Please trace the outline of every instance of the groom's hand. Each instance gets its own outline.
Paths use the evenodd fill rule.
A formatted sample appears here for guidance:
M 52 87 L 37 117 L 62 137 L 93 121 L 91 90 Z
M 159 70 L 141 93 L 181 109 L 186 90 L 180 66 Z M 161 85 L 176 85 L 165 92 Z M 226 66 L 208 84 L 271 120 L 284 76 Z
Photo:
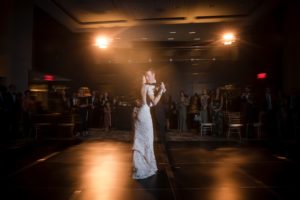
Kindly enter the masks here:
M 166 90 L 165 85 L 162 81 L 160 87 L 163 92 L 163 93 L 167 91 Z

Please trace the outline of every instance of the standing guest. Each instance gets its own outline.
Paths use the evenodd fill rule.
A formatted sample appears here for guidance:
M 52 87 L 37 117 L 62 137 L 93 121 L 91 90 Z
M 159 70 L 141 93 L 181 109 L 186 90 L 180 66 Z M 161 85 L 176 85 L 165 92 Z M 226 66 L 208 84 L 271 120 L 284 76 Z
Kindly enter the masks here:
M 172 101 L 170 105 L 169 111 L 170 125 L 170 129 L 177 129 L 178 127 L 177 112 L 176 107 L 176 103 Z
M 244 91 L 242 92 L 241 97 L 241 113 L 244 118 L 246 123 L 253 123 L 254 121 L 254 101 L 253 96 L 249 87 L 246 87 Z
M 8 126 L 9 136 L 11 139 L 15 139 L 17 135 L 19 127 L 18 128 L 19 123 L 18 118 L 19 113 L 23 112 L 21 110 L 20 104 L 21 105 L 18 101 L 16 90 L 16 86 L 14 84 L 10 84 L 8 88 L 8 90 L 6 98 L 8 100 L 6 100 L 8 112 L 8 117 L 7 115 L 8 121 Z
M 223 98 L 221 94 L 220 95 L 220 90 L 218 87 L 215 92 L 212 96 L 211 102 L 212 124 L 213 122 L 215 126 L 214 131 L 213 135 L 218 136 L 222 135 L 223 131 L 223 111 L 222 113 L 223 105 Z
M 187 123 L 186 125 L 187 113 L 188 99 L 187 97 L 183 91 L 181 91 L 180 94 L 179 100 L 177 108 L 178 112 L 178 130 L 181 132 L 187 131 Z
M 117 112 L 118 114 L 118 110 L 119 102 L 118 97 L 114 97 L 111 104 L 111 112 L 112 124 L 112 128 L 116 128 L 117 126 L 118 116 Z
M 5 86 L 1 86 L 0 84 L 0 130 L 1 134 L 0 137 L 6 139 L 8 131 L 7 120 L 8 111 L 6 102 L 6 98 L 7 88 Z
M 23 112 L 23 122 L 24 136 L 26 137 L 30 137 L 32 136 L 31 133 L 33 123 L 32 120 L 32 115 L 34 114 L 35 110 L 35 103 L 31 95 L 31 94 L 30 90 L 26 90 L 24 93 L 24 96 L 22 104 Z
M 76 92 L 73 92 L 69 99 L 69 108 L 71 109 L 75 109 L 77 107 L 78 103 L 78 97 Z
M 288 99 L 284 93 L 280 90 L 279 89 L 277 97 L 278 101 L 277 100 L 278 104 L 276 105 L 278 105 L 276 113 L 277 135 L 281 137 L 283 136 L 286 137 L 288 133 L 287 131 L 288 129 Z
M 107 101 L 111 101 L 110 100 L 108 92 L 104 92 L 102 100 L 103 106 Z
M 276 112 L 277 102 L 275 99 L 275 95 L 274 95 L 269 87 L 266 87 L 265 92 L 263 96 L 262 103 L 262 107 L 266 115 L 266 130 L 267 134 L 272 137 L 275 136 L 276 130 L 277 127 L 273 125 L 276 123 Z
M 77 106 L 78 106 L 81 123 L 80 135 L 83 136 L 87 136 L 88 134 L 88 128 L 89 108 L 91 104 L 91 95 L 88 88 L 86 87 L 80 87 L 78 93 L 78 99 Z
M 110 102 L 108 101 L 107 100 L 104 106 L 104 129 L 105 131 L 109 131 L 111 127 L 111 111 Z
M 103 128 L 104 124 L 104 103 L 105 105 L 104 95 L 102 92 L 99 96 L 100 105 L 99 106 L 99 127 L 102 128 Z
M 201 109 L 200 114 L 201 122 L 206 123 L 208 122 L 208 104 L 209 106 L 210 97 L 207 93 L 207 91 L 208 90 L 204 89 L 202 94 L 200 98 L 201 104 Z
M 99 95 L 97 91 L 93 91 L 92 93 L 91 102 L 91 112 L 90 117 L 91 115 L 90 120 L 90 127 L 99 128 L 100 114 L 100 102 Z
M 199 114 L 200 106 L 200 98 L 198 94 L 196 93 L 190 98 L 190 102 L 188 112 L 188 125 L 189 129 L 197 129 L 198 123 L 196 123 L 194 119 L 198 112 Z
M 63 110 L 65 111 L 68 110 L 69 106 L 68 104 L 69 104 L 68 98 L 68 94 L 66 90 L 64 88 L 61 92 L 61 98 L 63 106 Z

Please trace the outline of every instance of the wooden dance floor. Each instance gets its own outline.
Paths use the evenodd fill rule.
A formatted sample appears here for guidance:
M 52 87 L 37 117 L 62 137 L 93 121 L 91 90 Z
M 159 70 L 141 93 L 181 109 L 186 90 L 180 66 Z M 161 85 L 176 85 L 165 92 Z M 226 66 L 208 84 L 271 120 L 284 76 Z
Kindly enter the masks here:
M 131 178 L 131 142 L 118 140 L 94 138 L 71 141 L 48 141 L 41 144 L 34 144 L 24 147 L 2 150 L 1 183 L 1 199 L 60 200 L 151 200 L 159 199 L 166 200 L 172 199 L 200 200 L 238 200 L 299 199 L 300 180 L 299 161 L 297 157 L 293 156 L 293 152 L 289 152 L 290 144 L 285 148 L 267 142 L 255 143 L 244 143 L 220 141 L 173 141 L 168 143 L 165 150 L 159 142 L 155 142 L 155 148 L 159 170 L 158 174 L 147 179 L 138 181 Z M 165 156 L 167 150 L 169 158 Z

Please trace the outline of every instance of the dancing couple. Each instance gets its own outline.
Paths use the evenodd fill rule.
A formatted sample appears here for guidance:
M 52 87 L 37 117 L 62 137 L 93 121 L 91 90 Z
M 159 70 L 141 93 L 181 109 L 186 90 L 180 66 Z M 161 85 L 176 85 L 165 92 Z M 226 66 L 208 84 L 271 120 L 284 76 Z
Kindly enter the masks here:
M 164 83 L 160 83 L 158 87 L 157 87 L 154 70 L 150 69 L 143 74 L 142 79 L 142 83 L 140 92 L 141 98 L 141 105 L 137 112 L 136 119 L 134 125 L 134 131 L 133 154 L 133 179 L 144 179 L 156 174 L 157 170 L 158 170 L 154 153 L 154 145 L 153 147 L 154 139 L 153 122 L 150 110 L 150 107 L 157 105 L 160 100 L 162 96 L 166 91 Z

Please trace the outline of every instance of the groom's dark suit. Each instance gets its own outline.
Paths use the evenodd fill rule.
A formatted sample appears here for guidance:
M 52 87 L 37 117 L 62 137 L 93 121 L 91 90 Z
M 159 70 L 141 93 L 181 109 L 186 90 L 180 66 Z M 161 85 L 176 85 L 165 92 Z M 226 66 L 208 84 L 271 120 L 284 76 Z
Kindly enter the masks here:
M 154 127 L 156 130 L 156 131 L 158 134 L 159 141 L 161 145 L 163 152 L 168 160 L 169 164 L 172 165 L 171 158 L 169 151 L 166 135 L 166 114 L 168 106 L 168 105 L 169 104 L 165 103 L 164 98 L 165 94 L 164 94 L 161 99 L 155 107 L 154 105 L 153 114 L 154 114 L 153 119 Z

